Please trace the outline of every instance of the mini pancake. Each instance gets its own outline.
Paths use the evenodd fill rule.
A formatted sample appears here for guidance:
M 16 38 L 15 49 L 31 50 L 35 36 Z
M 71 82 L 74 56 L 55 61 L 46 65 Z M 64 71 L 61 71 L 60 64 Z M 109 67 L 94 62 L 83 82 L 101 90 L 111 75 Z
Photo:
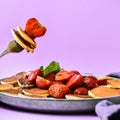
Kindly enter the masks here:
M 120 89 L 120 80 L 118 79 L 110 79 L 112 80 L 107 80 L 107 87 L 113 88 L 117 88 Z
M 18 72 L 20 73 L 16 73 L 15 76 L 16 76 L 20 79 L 21 78 L 25 78 L 26 76 L 26 72 Z
M 0 84 L 0 91 L 9 90 L 7 89 L 12 89 L 14 86 L 11 84 Z
M 102 76 L 104 77 L 99 77 L 96 79 L 101 80 L 108 79 L 106 80 L 116 79 L 114 77 Z
M 66 97 L 64 98 L 71 100 L 69 99 L 74 99 L 72 100 L 77 99 L 84 99 L 93 98 L 87 95 L 78 95 L 72 94 L 68 94 L 64 96 Z
M 18 32 L 12 29 L 11 31 L 13 36 L 15 40 L 19 45 L 25 49 L 26 49 L 27 52 L 33 52 L 34 50 L 28 42 L 27 42 L 23 39 L 21 37 L 18 33 Z
M 20 93 L 18 95 L 19 97 L 30 98 L 47 98 L 47 96 L 43 96 L 31 95 L 27 95 Z
M 22 93 L 22 90 L 20 89 L 16 89 L 12 88 L 14 89 L 10 89 L 2 91 L 4 93 L 16 96 L 18 96 L 18 94 Z
M 23 89 L 19 86 L 14 86 L 13 90 L 14 89 L 16 90 L 20 90 Z
M 103 98 L 107 97 L 120 96 L 120 89 L 116 89 L 110 88 L 103 86 L 99 86 L 95 88 L 93 88 L 93 89 L 88 91 L 88 95 L 94 98 Z
M 22 91 L 25 95 L 29 95 L 30 97 L 30 95 L 41 96 L 48 96 L 49 95 L 48 90 L 45 90 L 37 88 L 30 88 L 28 89 L 22 89 Z
M 19 86 L 23 88 L 25 88 L 34 87 L 35 85 L 28 82 L 27 83 L 27 78 L 22 78 L 17 80 Z
M 1 79 L 1 84 L 14 84 L 12 85 L 17 84 L 17 80 L 16 76 L 14 76 L 12 77 L 6 78 L 2 80 Z
M 16 75 L 6 78 L 2 80 L 1 79 L 1 84 L 13 84 L 13 85 L 17 84 L 17 80 L 23 77 L 25 74 L 24 72 L 19 72 L 21 73 L 17 73 Z
M 26 41 L 33 46 L 34 49 L 36 46 L 36 42 L 32 39 L 24 32 L 20 26 L 17 26 L 17 30 L 20 36 Z

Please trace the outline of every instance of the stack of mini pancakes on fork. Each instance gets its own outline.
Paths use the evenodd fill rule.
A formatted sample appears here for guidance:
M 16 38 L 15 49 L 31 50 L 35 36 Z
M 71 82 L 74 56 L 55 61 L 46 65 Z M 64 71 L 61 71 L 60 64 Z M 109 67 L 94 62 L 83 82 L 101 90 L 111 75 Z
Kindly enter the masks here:
M 15 41 L 22 47 L 25 49 L 26 49 L 27 52 L 34 52 L 34 50 L 36 47 L 36 42 L 24 32 L 20 26 L 17 26 L 17 31 L 13 29 L 11 31 Z
M 34 39 L 37 37 L 43 36 L 46 32 L 46 27 L 45 27 L 39 23 L 39 21 L 35 18 L 30 18 L 26 23 L 25 30 L 24 30 L 19 26 L 17 26 L 17 30 L 13 29 L 11 31 L 15 41 L 23 48 L 28 52 L 29 52 L 33 53 L 35 48 L 36 48 L 36 44 L 37 45 Z

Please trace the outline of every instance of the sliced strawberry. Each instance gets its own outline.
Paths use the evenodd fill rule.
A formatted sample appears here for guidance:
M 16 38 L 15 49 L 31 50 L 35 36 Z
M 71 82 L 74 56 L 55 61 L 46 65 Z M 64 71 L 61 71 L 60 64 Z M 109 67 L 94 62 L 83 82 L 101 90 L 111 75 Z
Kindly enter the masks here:
M 42 76 L 43 74 L 43 73 L 40 69 L 36 69 L 36 70 L 30 72 L 28 76 L 28 80 L 26 81 L 31 82 L 35 82 L 37 75 L 38 75 Z
M 49 74 L 45 77 L 45 78 L 51 81 L 54 81 L 55 79 L 55 73 L 53 72 Z
M 88 89 L 84 87 L 78 87 L 80 88 L 76 88 L 74 91 L 74 94 L 81 95 L 87 95 L 88 93 Z
M 72 76 L 76 74 L 76 75 L 80 75 L 80 72 L 76 70 L 70 70 L 72 71 L 68 71 L 70 72 Z
M 44 78 L 40 76 L 37 76 L 36 79 L 36 85 L 37 87 L 43 89 L 47 89 L 51 84 L 52 86 L 52 82 L 51 81 Z
M 67 80 L 71 77 L 71 73 L 67 71 L 62 69 L 61 71 L 56 74 L 55 79 L 55 80 L 59 81 L 63 81 Z
M 46 27 L 42 26 L 36 18 L 31 18 L 27 20 L 25 28 L 25 32 L 31 37 L 33 38 L 43 36 L 46 32 Z
M 83 76 L 81 75 L 73 75 L 68 81 L 66 84 L 70 89 L 74 89 L 83 85 L 83 80 L 82 82 Z
M 97 84 L 100 85 L 107 85 L 107 79 L 103 79 L 101 80 L 97 80 Z
M 55 83 L 49 87 L 49 91 L 48 89 L 50 95 L 56 98 L 64 98 L 66 94 L 70 93 L 69 92 L 69 89 L 66 85 L 57 83 Z
M 85 86 L 89 89 L 95 88 L 97 85 L 97 78 L 93 76 L 86 76 L 85 78 L 84 76 L 83 82 Z

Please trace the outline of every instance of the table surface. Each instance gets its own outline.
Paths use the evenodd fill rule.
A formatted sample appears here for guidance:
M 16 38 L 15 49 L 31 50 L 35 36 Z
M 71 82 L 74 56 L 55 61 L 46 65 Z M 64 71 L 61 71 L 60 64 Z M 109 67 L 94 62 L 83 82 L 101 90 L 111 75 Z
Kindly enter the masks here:
M 9 120 L 7 119 L 16 120 L 40 120 L 40 119 L 45 120 L 67 120 L 65 119 L 74 120 L 72 119 L 79 120 L 100 120 L 95 113 L 81 113 L 77 114 L 79 113 L 75 114 L 57 114 L 45 113 L 35 112 L 27 111 L 20 109 L 9 106 L 1 102 L 0 103 L 0 116 L 2 120 Z

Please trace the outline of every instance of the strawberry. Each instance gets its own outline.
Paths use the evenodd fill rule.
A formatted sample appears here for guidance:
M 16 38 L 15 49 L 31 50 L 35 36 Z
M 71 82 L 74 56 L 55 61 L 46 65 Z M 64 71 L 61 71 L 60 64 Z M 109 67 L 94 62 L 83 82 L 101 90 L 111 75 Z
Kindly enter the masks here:
M 37 76 L 36 79 L 36 85 L 37 87 L 43 89 L 47 89 L 51 84 L 52 86 L 52 82 L 51 81 L 40 76 Z

